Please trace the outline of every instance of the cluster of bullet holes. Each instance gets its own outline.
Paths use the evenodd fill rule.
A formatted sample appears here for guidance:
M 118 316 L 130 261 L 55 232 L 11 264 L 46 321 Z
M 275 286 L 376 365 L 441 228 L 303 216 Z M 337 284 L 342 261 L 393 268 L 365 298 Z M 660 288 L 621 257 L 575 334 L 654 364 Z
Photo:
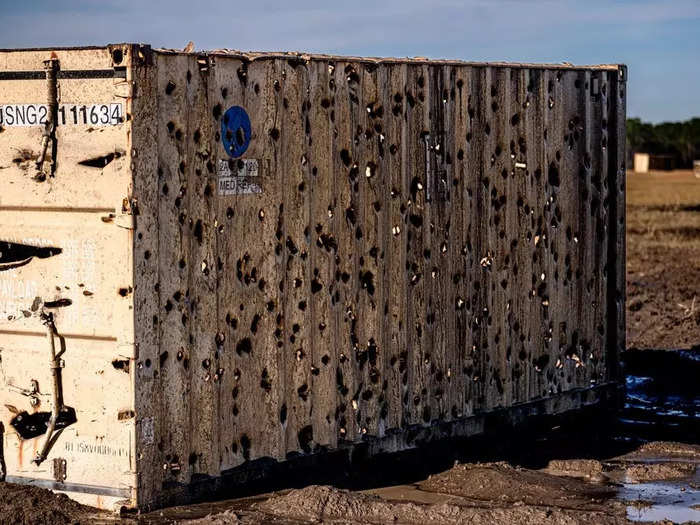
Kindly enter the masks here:
M 341 161 L 346 168 L 352 191 L 356 192 L 362 179 L 370 181 L 380 179 L 382 175 L 377 164 L 372 161 L 366 163 L 354 159 L 349 149 L 342 149 L 339 153 Z M 492 319 L 488 311 L 477 312 L 478 306 L 488 292 L 488 285 L 484 285 L 483 291 L 479 292 L 478 283 L 473 283 L 477 293 L 455 298 L 455 311 L 464 310 L 475 313 L 475 330 L 491 325 Z M 391 230 L 395 236 L 402 234 L 401 226 L 408 224 L 412 227 L 407 229 L 409 240 L 416 237 L 415 231 L 424 228 L 434 234 L 435 224 L 424 217 L 417 207 L 401 204 L 402 223 Z M 334 256 L 338 268 L 339 246 L 334 234 L 319 223 L 312 229 L 310 224 L 304 231 L 306 242 L 315 242 L 317 247 Z M 416 81 L 420 89 L 415 91 L 416 95 L 408 91 L 404 94 L 396 93 L 392 98 L 391 113 L 398 118 L 409 108 L 424 101 L 425 96 L 421 89 L 425 87 L 425 79 L 421 77 Z M 278 219 L 277 239 L 282 243 L 275 249 L 279 256 L 285 246 L 290 256 L 307 256 L 303 240 L 282 234 L 282 207 L 281 203 Z M 250 256 L 246 253 L 237 261 L 236 274 L 239 282 L 248 286 L 259 282 L 260 290 L 264 289 L 264 282 L 251 262 Z M 499 213 L 506 208 L 508 201 L 505 194 L 499 193 L 496 189 L 498 177 L 483 177 L 484 187 L 491 192 L 491 204 L 495 213 L 491 226 L 500 226 L 501 217 Z M 382 157 L 384 137 L 381 123 L 376 122 L 366 127 L 359 127 L 354 130 L 353 144 L 358 145 L 360 140 L 376 137 L 379 143 L 378 152 Z M 363 239 L 364 233 L 361 225 L 365 219 L 362 208 L 359 212 L 352 200 L 345 210 L 345 223 L 353 230 L 356 239 Z M 421 279 L 423 272 L 436 278 L 441 270 L 438 265 L 423 268 L 422 264 L 407 261 L 406 267 L 410 277 L 410 283 L 415 286 Z M 579 118 L 574 116 L 569 123 L 569 132 L 563 139 L 571 150 L 584 134 Z M 370 296 L 376 294 L 374 272 L 362 268 L 357 274 L 359 286 Z M 544 303 L 549 301 L 548 286 L 543 273 L 541 277 L 533 274 L 533 294 Z M 557 160 L 545 165 L 546 179 L 551 188 L 558 188 L 561 184 L 559 169 L 559 154 Z M 545 370 L 550 362 L 550 357 L 546 355 L 534 357 L 522 348 L 517 355 L 521 361 L 530 360 L 536 369 Z M 313 278 L 308 282 L 312 296 L 326 290 L 330 293 L 334 293 L 332 279 L 331 286 L 325 284 L 316 267 Z M 376 344 L 371 344 L 367 347 L 355 346 L 355 358 L 361 367 L 372 360 L 371 355 L 377 352 Z M 555 249 L 547 236 L 547 225 L 537 224 L 537 235 L 529 234 L 528 242 L 541 243 L 540 247 Z M 299 446 L 306 452 L 312 450 L 313 430 L 309 425 L 298 432 Z M 527 154 L 527 144 L 522 136 L 509 142 L 511 159 Z M 492 165 L 499 164 L 500 175 L 504 178 L 515 175 L 512 170 L 500 169 L 500 164 L 506 144 L 497 146 L 491 159 Z M 425 180 L 417 175 L 411 182 L 410 203 L 415 203 L 424 188 Z M 352 393 L 352 408 L 360 401 L 370 401 L 375 395 L 371 389 L 361 387 L 359 391 Z M 235 348 L 239 356 L 251 355 L 252 350 L 252 340 L 245 336 L 237 342 Z M 535 210 L 520 197 L 517 207 L 526 218 L 541 222 L 541 217 L 533 216 Z M 201 244 L 204 240 L 205 227 L 201 220 L 190 221 L 194 238 Z M 383 108 L 375 103 L 366 105 L 367 119 L 381 119 L 385 116 Z M 489 272 L 494 271 L 497 264 L 502 264 L 503 258 L 496 262 L 495 252 L 482 258 L 482 268 Z M 273 385 L 269 371 L 265 367 L 260 374 L 260 387 L 267 392 L 271 392 Z M 360 84 L 360 74 L 355 66 L 348 66 L 345 71 L 348 84 Z M 559 206 L 551 204 L 552 216 L 550 227 L 555 228 L 562 224 L 562 215 Z M 469 144 L 473 138 L 471 127 L 464 148 L 459 148 L 455 156 L 462 162 L 469 152 Z M 343 381 L 342 370 L 337 368 L 338 390 L 344 397 L 351 393 Z M 310 394 L 310 387 L 307 382 L 297 387 L 297 394 L 302 401 L 307 401 Z M 406 371 L 407 354 L 403 353 L 392 361 L 402 372 Z M 335 278 L 337 282 L 349 283 L 351 274 L 337 268 Z M 510 115 L 510 125 L 516 128 L 522 125 L 523 114 L 517 112 Z M 345 406 L 336 416 L 339 422 L 341 435 L 345 433 L 347 421 L 344 414 Z M 473 378 L 475 382 L 485 381 L 473 367 L 465 367 L 463 372 Z M 433 416 L 430 407 L 426 405 L 419 410 L 423 422 L 429 422 Z M 335 104 L 334 96 L 320 99 L 322 109 L 331 110 Z M 260 314 L 254 314 L 249 330 L 255 336 L 261 319 Z M 503 392 L 503 379 L 495 373 L 490 379 L 499 392 Z M 238 320 L 228 313 L 226 323 L 233 329 L 238 328 Z M 462 256 L 470 257 L 474 249 L 468 241 L 462 250 Z M 280 409 L 279 418 L 283 425 L 287 419 L 287 407 L 285 403 Z M 413 398 L 415 405 L 420 406 L 425 403 L 427 392 Z M 280 129 L 272 128 L 268 134 L 273 141 L 279 141 Z M 250 449 L 250 439 L 245 435 L 240 438 L 242 450 Z M 509 263 L 508 258 L 518 249 L 517 238 L 511 246 L 511 252 L 505 256 L 506 269 Z M 531 173 L 535 180 L 540 181 L 544 171 L 538 167 Z M 307 300 L 299 300 L 296 305 L 301 312 L 307 310 Z M 247 71 L 243 68 L 239 73 L 239 79 L 244 85 L 247 81 Z M 440 244 L 439 252 L 445 253 L 450 249 L 448 240 Z M 430 313 L 426 319 L 426 327 L 435 323 L 435 313 Z M 178 140 L 182 139 L 182 134 L 178 138 L 175 123 L 167 130 Z M 502 278 L 499 284 L 504 291 L 511 285 L 507 278 Z M 470 126 L 476 119 L 475 109 L 469 106 Z M 457 272 L 451 276 L 456 285 L 465 278 Z M 221 118 L 222 107 L 218 105 L 213 110 L 215 119 Z M 174 83 L 166 85 L 166 94 L 172 94 L 177 88 Z M 369 254 L 376 262 L 379 255 L 376 247 L 372 247 Z M 422 251 L 425 261 L 431 260 L 431 250 L 427 248 Z M 602 206 L 599 198 L 593 197 L 592 210 Z M 337 206 L 333 204 L 328 206 L 328 215 L 331 220 Z M 228 220 L 234 218 L 234 210 L 230 206 L 225 212 Z M 401 198 L 401 190 L 392 189 L 391 198 Z M 567 227 L 567 240 L 572 242 L 576 235 Z M 397 153 L 399 147 L 392 143 L 388 149 L 392 155 Z M 491 133 L 491 125 L 486 121 L 483 128 L 487 136 Z M 495 99 L 490 106 L 493 111 L 502 111 Z M 266 212 L 261 208 L 258 212 L 258 219 L 263 222 Z M 583 162 L 585 169 L 590 170 L 590 154 Z M 443 371 L 434 371 L 439 383 L 444 377 Z M 275 301 L 268 301 L 267 311 L 275 310 Z M 295 279 L 292 286 L 301 287 L 304 282 L 300 279 Z M 372 204 L 376 212 L 381 211 L 381 201 Z M 352 103 L 359 103 L 356 92 L 351 92 Z M 377 370 L 370 372 L 374 382 L 379 380 Z M 296 351 L 297 359 L 304 358 L 303 348 Z M 301 166 L 309 165 L 309 159 L 302 155 Z M 500 239 L 505 239 L 505 231 L 501 228 L 497 233 Z M 416 325 L 416 333 L 421 337 L 424 327 Z M 327 326 L 321 321 L 317 327 L 321 333 Z M 554 106 L 554 99 L 551 95 L 547 101 L 550 108 Z M 543 255 L 533 254 L 533 263 L 541 259 Z M 518 276 L 517 265 L 512 264 L 512 274 Z M 498 93 L 496 86 L 492 86 L 491 93 L 495 98 Z M 429 355 L 426 355 L 426 364 L 434 368 Z M 296 188 L 303 192 L 307 188 L 303 182 Z M 565 267 L 570 265 L 571 255 L 567 253 Z M 362 427 L 369 421 L 361 421 L 358 413 L 358 424 Z M 517 321 L 511 326 L 514 332 L 518 332 Z M 326 355 L 322 364 L 327 365 L 331 359 Z M 222 99 L 228 96 L 227 90 L 222 88 Z M 488 348 L 484 344 L 478 350 L 485 353 Z M 274 90 L 280 90 L 280 84 L 275 80 Z M 311 366 L 312 374 L 318 374 L 318 368 Z M 277 338 L 282 338 L 279 327 L 275 334 Z M 339 362 L 343 363 L 348 358 L 343 354 Z M 295 324 L 293 330 L 296 334 L 299 330 L 299 325 Z M 553 94 L 554 87 L 550 84 L 548 92 Z M 354 345 L 358 342 L 353 329 Z M 443 102 L 450 94 L 443 93 Z M 182 214 L 181 225 L 187 219 Z M 282 324 L 278 315 L 277 326 Z M 530 103 L 526 99 L 523 109 Z M 167 184 L 162 191 L 168 193 Z M 507 354 L 510 358 L 511 350 L 509 346 Z M 605 148 L 606 142 L 603 136 L 602 143 Z M 306 101 L 303 110 L 308 111 Z M 449 152 L 446 156 L 449 165 Z M 405 384 L 407 375 L 402 378 Z M 473 195 L 470 187 L 469 196 Z M 217 345 L 224 342 L 217 340 Z M 247 439 L 247 446 L 242 445 Z M 256 93 L 260 87 L 255 86 Z M 438 398 L 442 393 L 436 392 Z M 452 412 L 457 410 L 453 405 Z M 334 81 L 328 85 L 334 86 Z M 208 195 L 205 187 L 204 194 Z M 485 359 L 489 360 L 486 352 Z M 526 169 L 526 165 L 519 168 Z

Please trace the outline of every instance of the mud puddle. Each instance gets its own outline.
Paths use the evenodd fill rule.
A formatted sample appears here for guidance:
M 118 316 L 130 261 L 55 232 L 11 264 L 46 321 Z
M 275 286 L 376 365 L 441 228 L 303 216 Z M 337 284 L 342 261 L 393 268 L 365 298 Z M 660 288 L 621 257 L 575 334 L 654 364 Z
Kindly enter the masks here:
M 651 522 L 670 520 L 677 524 L 690 521 L 700 521 L 700 492 L 692 483 L 682 482 L 655 482 L 636 484 L 625 484 L 617 494 L 620 499 L 630 502 L 627 507 L 627 518 L 634 521 Z
M 624 405 L 618 417 L 618 433 L 620 438 L 636 440 L 668 440 L 692 442 L 700 442 L 700 387 L 698 379 L 700 375 L 700 348 L 696 347 L 692 349 L 675 351 L 655 350 L 628 350 L 622 358 L 626 371 L 626 396 Z

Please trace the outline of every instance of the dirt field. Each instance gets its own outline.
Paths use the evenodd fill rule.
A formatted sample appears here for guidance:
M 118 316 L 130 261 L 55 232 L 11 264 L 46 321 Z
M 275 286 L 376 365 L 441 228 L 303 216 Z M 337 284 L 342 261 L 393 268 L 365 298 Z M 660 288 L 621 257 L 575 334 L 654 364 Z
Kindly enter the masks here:
M 167 509 L 142 516 L 121 518 L 99 513 L 41 489 L 0 485 L 0 523 L 133 523 L 248 524 L 259 523 L 294 524 L 312 523 L 497 524 L 619 524 L 639 521 L 666 523 L 700 520 L 700 436 L 697 411 L 700 406 L 697 384 L 700 350 L 700 180 L 687 171 L 668 174 L 628 176 L 627 202 L 628 312 L 628 348 L 646 351 L 628 351 L 628 400 L 608 441 L 601 444 L 584 432 L 575 440 L 552 431 L 548 437 L 521 442 L 519 455 L 503 456 L 511 462 L 496 461 L 500 456 L 458 463 L 451 468 L 428 465 L 419 470 L 433 474 L 408 482 L 379 484 L 370 471 L 349 490 L 329 486 L 310 486 L 252 497 Z M 684 352 L 651 352 L 660 349 L 684 349 Z M 694 444 L 652 440 L 671 439 Z
M 654 174 L 627 174 L 627 307 L 628 311 L 627 348 L 677 349 L 694 347 L 700 343 L 700 179 L 694 177 L 690 170 Z

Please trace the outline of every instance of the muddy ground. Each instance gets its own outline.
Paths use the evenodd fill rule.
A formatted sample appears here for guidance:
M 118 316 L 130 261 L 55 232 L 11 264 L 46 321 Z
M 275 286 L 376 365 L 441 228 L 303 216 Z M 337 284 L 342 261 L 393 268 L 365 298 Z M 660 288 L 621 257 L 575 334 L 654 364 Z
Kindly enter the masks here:
M 485 524 L 592 524 L 611 525 L 632 523 L 629 518 L 654 508 L 655 501 L 645 498 L 644 488 L 654 483 L 667 490 L 676 487 L 673 502 L 683 501 L 681 519 L 698 511 L 692 509 L 700 500 L 700 480 L 695 469 L 700 462 L 700 446 L 669 442 L 653 442 L 624 455 L 601 460 L 589 459 L 552 460 L 542 469 L 528 469 L 501 462 L 455 464 L 452 468 L 417 482 L 362 491 L 315 485 L 255 497 L 173 508 L 139 517 L 118 518 L 83 507 L 60 495 L 54 495 L 41 490 L 5 485 L 0 500 L 0 522 L 5 523 L 95 523 L 150 524 L 181 523 L 204 525 L 227 524 L 297 524 L 320 523 L 343 524 Z
M 226 524 L 251 523 L 300 524 L 312 523 L 497 524 L 618 524 L 642 521 L 665 523 L 700 520 L 700 403 L 698 381 L 700 374 L 700 182 L 689 171 L 668 174 L 628 176 L 627 203 L 628 310 L 627 395 L 625 406 L 608 422 L 583 419 L 576 424 L 551 424 L 536 432 L 518 435 L 517 441 L 503 435 L 502 446 L 491 442 L 451 443 L 449 453 L 431 455 L 427 452 L 396 458 L 381 466 L 370 462 L 353 473 L 341 473 L 328 485 L 309 485 L 301 480 L 287 484 L 298 488 L 278 490 L 249 497 L 173 508 L 140 516 L 116 517 L 81 506 L 62 496 L 34 488 L 0 484 L 0 523 L 152 523 Z

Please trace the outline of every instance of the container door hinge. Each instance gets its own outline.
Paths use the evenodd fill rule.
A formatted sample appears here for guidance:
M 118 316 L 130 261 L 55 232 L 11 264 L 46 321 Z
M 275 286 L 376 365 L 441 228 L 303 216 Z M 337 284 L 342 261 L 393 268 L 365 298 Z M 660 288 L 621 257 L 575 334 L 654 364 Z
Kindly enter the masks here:
M 135 222 L 133 214 L 118 214 L 114 219 L 114 223 L 116 226 L 130 230 L 134 230 L 135 226 Z
M 138 345 L 134 343 L 122 343 L 118 345 L 117 349 L 119 357 L 124 357 L 129 359 L 134 360 L 138 358 Z
M 62 458 L 54 458 L 53 461 L 53 475 L 56 482 L 63 483 L 67 478 L 67 463 L 66 459 Z

